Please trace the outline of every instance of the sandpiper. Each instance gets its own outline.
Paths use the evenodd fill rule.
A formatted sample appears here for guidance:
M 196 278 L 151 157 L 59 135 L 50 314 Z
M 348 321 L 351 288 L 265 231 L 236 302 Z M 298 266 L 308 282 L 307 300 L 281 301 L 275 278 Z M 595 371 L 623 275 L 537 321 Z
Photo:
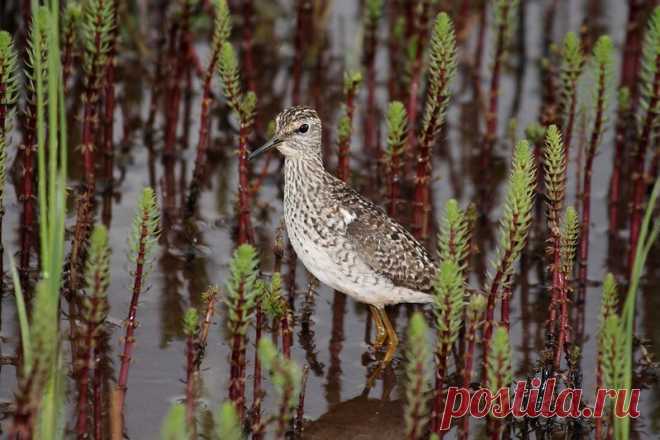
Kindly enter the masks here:
M 427 303 L 433 301 L 430 292 L 437 269 L 427 250 L 401 225 L 387 216 L 383 210 L 362 196 L 348 185 L 325 170 L 322 161 L 322 123 L 316 111 L 308 107 L 292 107 L 281 112 L 276 118 L 275 137 L 250 154 L 250 159 L 272 148 L 277 148 L 284 156 L 284 214 L 288 237 L 298 257 L 309 271 L 324 284 L 370 306 L 377 333 L 373 346 L 378 351 L 387 341 L 387 349 L 382 363 L 386 365 L 392 360 L 398 343 L 398 339 L 383 306 L 400 303 Z

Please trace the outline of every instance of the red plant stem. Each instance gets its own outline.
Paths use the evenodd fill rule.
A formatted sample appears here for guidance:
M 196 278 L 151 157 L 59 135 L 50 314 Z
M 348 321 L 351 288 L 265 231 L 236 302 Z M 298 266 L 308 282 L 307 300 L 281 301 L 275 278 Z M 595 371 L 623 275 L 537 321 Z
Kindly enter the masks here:
M 195 416 L 196 400 L 195 391 L 196 371 L 195 362 L 196 358 L 195 339 L 194 333 L 187 336 L 186 341 L 186 388 L 185 392 L 186 414 L 186 422 L 191 438 L 195 438 Z
M 390 166 L 388 184 L 388 193 L 389 197 L 388 210 L 388 215 L 392 217 L 397 217 L 397 203 L 400 197 L 401 190 L 400 185 L 402 168 L 401 160 L 399 152 L 393 152 L 390 161 Z
M 442 412 L 444 379 L 446 374 L 447 354 L 443 349 L 443 352 L 437 355 L 437 365 L 435 375 L 435 387 L 433 400 L 432 419 L 431 430 L 442 438 L 443 433 L 440 429 L 440 421 Z
M 243 421 L 245 396 L 245 377 L 246 335 L 240 333 L 236 327 L 233 331 L 231 357 L 230 375 L 229 396 L 238 411 L 239 419 Z M 236 309 L 239 315 L 235 318 L 236 322 L 240 324 L 245 318 L 246 310 L 245 311 L 244 284 L 241 280 L 238 290 L 238 300 L 236 305 Z
M 364 135 L 364 147 L 371 155 L 375 155 L 376 159 L 380 159 L 380 152 L 376 143 L 376 123 L 377 111 L 375 102 L 376 88 L 376 76 L 375 61 L 377 46 L 377 22 L 370 22 L 365 31 L 366 35 L 365 42 L 365 54 L 366 76 L 367 96 Z
M 478 320 L 470 321 L 466 333 L 467 347 L 464 356 L 464 363 L 462 373 L 462 383 L 464 388 L 469 388 L 471 381 L 473 370 L 473 362 L 477 331 L 478 324 Z M 469 437 L 469 416 L 464 416 L 462 426 L 459 436 L 460 440 L 467 440 Z
M 114 26 L 111 37 L 105 80 L 104 93 L 105 100 L 104 113 L 105 124 L 103 133 L 104 169 L 104 177 L 108 184 L 109 191 L 112 191 L 114 149 L 113 144 L 115 97 L 115 86 L 116 48 L 118 29 L 118 0 L 111 0 Z
M 305 43 L 305 27 L 306 17 L 311 6 L 308 0 L 296 0 L 296 25 L 294 39 L 294 57 L 292 65 L 292 105 L 300 105 L 300 94 L 303 63 Z
M 567 120 L 566 125 L 564 129 L 563 135 L 564 143 L 564 155 L 568 160 L 569 156 L 572 138 L 575 122 L 576 109 L 577 101 L 577 80 L 571 81 L 571 97 L 567 111 Z M 565 173 L 568 172 L 566 168 Z
M 95 18 L 95 26 L 96 30 L 94 38 L 95 47 L 90 61 L 91 69 L 85 79 L 85 89 L 83 93 L 83 115 L 81 141 L 85 175 L 85 190 L 93 196 L 96 182 L 95 169 L 96 164 L 95 159 L 95 135 L 97 124 L 100 87 L 100 82 L 103 72 L 99 70 L 98 61 L 98 57 L 102 50 L 101 32 L 102 18 L 99 13 Z
M 82 347 L 80 356 L 78 360 L 80 363 L 80 368 L 77 379 L 78 385 L 77 418 L 76 431 L 79 439 L 83 439 L 87 438 L 88 432 L 87 424 L 89 411 L 88 407 L 89 403 L 89 394 L 90 372 L 92 361 L 92 348 L 94 340 L 94 334 L 98 324 L 88 320 L 83 338 L 83 343 L 78 345 Z M 89 316 L 95 316 L 97 308 L 99 304 L 97 299 L 92 299 L 92 310 Z
M 388 2 L 388 22 L 390 30 L 388 36 L 387 46 L 388 50 L 389 73 L 388 78 L 387 85 L 389 100 L 401 99 L 401 81 L 400 68 L 401 64 L 400 60 L 401 56 L 400 52 L 400 41 L 395 34 L 394 29 L 397 24 L 397 20 L 401 13 L 399 2 Z
M 252 415 L 252 426 L 261 426 L 261 401 L 262 397 L 261 382 L 262 374 L 258 350 L 255 350 L 254 359 L 253 388 L 253 404 L 251 413 Z M 258 343 L 261 340 L 264 317 L 262 310 L 261 305 L 257 302 L 255 317 L 255 339 Z M 255 432 L 253 435 L 254 440 L 261 440 L 263 432 Z
M 509 332 L 510 324 L 510 300 L 512 295 L 511 288 L 508 282 L 504 283 L 507 287 L 504 288 L 502 293 L 501 316 L 501 325 Z
M 654 127 L 657 116 L 654 110 L 658 105 L 658 101 L 660 97 L 660 54 L 657 54 L 655 62 L 656 66 L 652 90 L 640 136 L 634 160 L 633 181 L 633 195 L 632 210 L 630 224 L 630 242 L 628 258 L 628 270 L 632 273 L 639 237 L 641 224 L 644 208 L 644 198 L 646 187 L 646 182 L 644 170 L 646 155 L 646 151 L 651 141 Z
M 431 210 L 430 201 L 430 184 L 432 165 L 432 158 L 431 149 L 434 139 L 434 135 L 440 127 L 439 120 L 443 116 L 438 113 L 442 107 L 442 103 L 448 98 L 444 94 L 437 97 L 432 97 L 429 99 L 437 99 L 437 102 L 433 109 L 433 113 L 430 117 L 426 131 L 422 134 L 418 147 L 415 185 L 415 198 L 414 221 L 413 221 L 415 236 L 424 240 L 428 238 L 429 234 L 429 215 Z M 447 78 L 445 69 L 441 69 L 438 77 L 439 90 L 443 90 L 446 88 Z
M 415 128 L 417 116 L 417 107 L 421 73 L 423 65 L 424 44 L 427 40 L 428 32 L 428 25 L 430 9 L 429 2 L 423 2 L 420 20 L 420 26 L 416 31 L 418 35 L 416 46 L 415 59 L 412 67 L 407 106 L 407 110 L 408 120 L 410 120 L 407 138 L 407 151 L 412 152 L 415 139 Z
M 291 358 L 292 334 L 291 325 L 290 319 L 291 320 L 290 312 L 287 310 L 283 315 L 280 321 L 281 332 L 282 336 L 282 353 L 287 359 Z
M 456 35 L 460 37 L 462 34 L 464 28 L 467 21 L 470 8 L 470 0 L 462 0 L 458 9 L 458 12 L 456 20 Z
M 338 147 L 338 168 L 337 172 L 338 178 L 346 182 L 349 180 L 350 174 L 350 157 L 351 131 L 349 128 L 349 134 L 346 139 L 342 139 Z M 354 99 L 355 97 L 355 88 L 351 87 L 347 92 L 346 101 L 346 115 L 349 121 L 350 127 L 352 127 L 355 109 Z
M 619 113 L 617 117 L 617 122 L 615 138 L 615 151 L 609 190 L 609 229 L 610 233 L 614 233 L 619 228 L 619 219 L 618 212 L 621 199 L 621 173 L 624 163 L 624 151 L 626 144 L 626 125 L 630 121 L 628 109 L 624 110 L 619 107 Z
M 561 357 L 564 351 L 564 347 L 568 338 L 568 302 L 566 285 L 566 281 L 563 273 L 559 273 L 559 303 L 561 308 L 559 324 L 559 335 L 555 349 L 554 360 L 554 367 L 555 371 L 559 371 L 561 361 Z
M 253 0 L 243 0 L 242 15 L 243 20 L 242 27 L 242 69 L 245 73 L 245 77 L 248 89 L 253 92 L 256 92 L 255 74 L 255 70 L 253 58 L 253 40 L 252 29 L 254 29 L 254 9 Z
M 103 374 L 100 367 L 97 362 L 95 366 L 93 380 L 93 420 L 95 436 L 94 439 L 102 439 L 103 425 L 102 416 L 103 418 L 103 404 L 104 400 L 102 394 Z M 98 348 L 98 341 L 94 350 L 94 356 L 95 362 L 102 354 Z
M 637 96 L 637 82 L 642 49 L 642 33 L 643 27 L 642 23 L 644 10 L 649 1 L 645 0 L 628 0 L 628 6 L 629 12 L 626 27 L 626 34 L 623 52 L 623 58 L 621 66 L 621 85 L 629 88 L 633 97 Z
M 306 388 L 309 372 L 309 365 L 306 364 L 304 368 L 301 381 L 301 385 L 296 412 L 296 416 L 294 426 L 294 439 L 302 439 L 302 434 L 304 422 L 304 410 L 305 402 Z
M 244 244 L 252 241 L 250 213 L 250 200 L 249 173 L 247 136 L 248 138 L 249 127 L 241 123 L 239 138 L 239 161 L 238 165 L 239 169 L 239 173 L 238 222 L 238 245 Z
M 174 70 L 170 82 L 170 87 L 165 112 L 167 121 L 165 126 L 164 153 L 163 159 L 166 161 L 174 160 L 176 147 L 176 138 L 181 97 L 181 86 L 184 78 L 184 74 L 189 65 L 189 56 L 188 58 L 191 37 L 189 28 L 190 14 L 190 2 L 182 2 L 182 8 L 181 15 L 179 19 L 178 37 L 178 53 L 177 50 L 177 45 L 174 41 L 174 35 L 176 35 L 176 29 L 173 33 L 173 37 L 170 48 L 170 62 L 174 64 Z
M 485 42 L 487 19 L 486 12 L 487 14 L 487 2 L 483 1 L 479 10 L 479 19 L 477 41 L 474 58 L 474 80 L 477 91 L 481 91 L 480 81 L 484 48 Z M 480 100 L 476 101 L 480 103 Z
M 487 163 L 496 139 L 497 133 L 498 102 L 500 77 L 504 59 L 505 48 L 508 23 L 506 18 L 503 18 L 502 23 L 497 27 L 496 34 L 496 40 L 494 61 L 489 94 L 489 100 L 488 109 L 486 113 L 486 132 L 484 141 L 486 150 L 486 154 L 484 154 L 484 163 Z M 501 12 L 502 17 L 507 17 L 509 14 L 510 3 L 505 2 Z
M 590 216 L 591 199 L 591 183 L 593 163 L 601 133 L 603 129 L 604 108 L 605 104 L 605 66 L 601 65 L 598 77 L 598 90 L 595 121 L 588 148 L 586 154 L 582 193 L 582 214 L 581 231 L 579 253 L 580 258 L 579 265 L 579 302 L 583 301 L 586 289 L 589 248 Z
M 200 188 L 205 175 L 206 167 L 207 153 L 209 142 L 209 119 L 210 109 L 213 99 L 211 87 L 215 68 L 219 54 L 219 47 L 213 49 L 210 61 L 205 75 L 201 102 L 200 123 L 198 142 L 196 153 L 193 175 L 190 184 L 189 193 L 187 203 L 188 216 L 192 214 L 195 210 L 200 192 Z
M 144 269 L 146 261 L 146 243 L 148 232 L 147 226 L 149 213 L 145 210 L 143 217 L 141 221 L 140 236 L 137 255 L 132 294 L 126 325 L 126 330 L 124 340 L 123 352 L 121 356 L 121 364 L 117 384 L 117 389 L 119 393 L 119 414 L 123 414 L 123 410 L 127 388 L 128 374 L 135 342 L 134 332 L 138 325 L 136 319 L 140 293 L 142 289 Z
M 500 288 L 500 285 L 504 283 L 505 279 L 503 268 L 500 266 L 496 272 L 488 292 L 488 296 L 486 314 L 486 320 L 484 330 L 484 339 L 483 343 L 484 349 L 484 353 L 488 352 L 489 343 L 492 336 L 495 306 L 496 298 Z M 511 250 L 514 245 L 512 242 L 511 245 L 505 252 L 501 261 L 506 262 L 511 258 Z M 517 215 L 514 214 L 513 224 L 517 224 Z M 512 231 L 510 238 L 510 242 L 515 233 Z
M 269 168 L 271 162 L 274 155 L 272 150 L 265 153 L 266 159 L 263 164 L 261 169 L 257 175 L 257 177 L 253 179 L 254 183 L 252 185 L 250 190 L 252 195 L 257 195 L 268 173 Z
M 197 368 L 199 369 L 201 361 L 206 349 L 209 331 L 212 322 L 212 318 L 215 311 L 215 304 L 217 300 L 217 289 L 208 299 L 207 306 L 204 318 L 202 322 L 200 330 L 200 334 L 198 338 L 198 349 L 196 352 L 198 357 L 196 361 Z
M 28 292 L 28 281 L 31 251 L 33 246 L 33 238 L 35 234 L 35 217 L 36 211 L 35 206 L 36 196 L 34 193 L 34 154 L 36 150 L 35 139 L 35 121 L 36 110 L 33 104 L 34 97 L 28 98 L 26 115 L 24 122 L 24 141 L 22 147 L 21 161 L 22 163 L 20 189 L 21 187 L 19 198 L 22 204 L 20 233 L 21 237 L 21 254 L 20 261 L 21 283 L 24 292 Z

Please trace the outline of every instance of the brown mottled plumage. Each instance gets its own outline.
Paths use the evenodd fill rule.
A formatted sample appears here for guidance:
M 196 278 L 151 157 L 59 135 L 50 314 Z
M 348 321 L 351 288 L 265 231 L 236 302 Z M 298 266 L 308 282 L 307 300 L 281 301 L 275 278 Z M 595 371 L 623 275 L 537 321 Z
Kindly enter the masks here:
M 325 171 L 321 157 L 321 122 L 315 110 L 307 107 L 292 107 L 277 115 L 275 137 L 267 144 L 255 151 L 251 157 L 275 146 L 285 157 L 284 214 L 289 239 L 299 258 L 313 275 L 325 284 L 371 306 L 379 333 L 376 342 L 377 347 L 386 340 L 390 341 L 385 361 L 390 361 L 397 343 L 396 336 L 382 306 L 403 302 L 418 303 L 432 302 L 430 292 L 437 269 L 426 249 L 402 226 L 387 216 L 384 211 L 359 194 L 344 182 Z

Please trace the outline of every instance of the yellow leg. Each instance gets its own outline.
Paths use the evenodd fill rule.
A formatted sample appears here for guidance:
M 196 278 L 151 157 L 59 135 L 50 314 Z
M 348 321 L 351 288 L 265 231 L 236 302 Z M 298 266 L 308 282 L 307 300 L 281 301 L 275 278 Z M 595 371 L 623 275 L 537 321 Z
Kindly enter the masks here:
M 398 344 L 398 337 L 384 309 L 371 306 L 370 305 L 376 325 L 384 327 L 383 331 L 384 335 L 383 339 L 387 340 L 387 349 L 384 357 L 382 360 L 368 377 L 364 393 L 368 394 L 368 392 L 374 385 L 375 381 L 389 364 L 393 358 Z M 376 342 L 380 341 L 380 336 L 379 336 Z M 377 347 L 375 343 L 373 347 Z
M 369 305 L 376 329 L 376 337 L 373 343 L 373 347 L 375 351 L 378 351 L 383 345 L 387 338 L 387 334 L 385 326 L 381 318 L 379 311 L 375 306 Z
M 388 340 L 387 350 L 382 362 L 386 365 L 389 364 L 395 355 L 398 344 L 398 338 L 396 332 L 393 327 L 384 309 L 380 309 L 378 310 L 387 333 L 387 342 Z

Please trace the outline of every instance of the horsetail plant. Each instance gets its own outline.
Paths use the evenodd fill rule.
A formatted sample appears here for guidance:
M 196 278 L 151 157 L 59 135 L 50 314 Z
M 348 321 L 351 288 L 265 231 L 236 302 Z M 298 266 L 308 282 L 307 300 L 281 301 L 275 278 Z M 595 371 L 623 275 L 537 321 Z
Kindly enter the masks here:
M 418 2 L 408 2 L 406 5 L 407 9 L 405 24 L 405 34 L 407 38 L 406 45 L 406 71 L 410 72 L 410 78 L 408 84 L 408 91 L 406 109 L 410 123 L 407 135 L 407 151 L 412 153 L 415 140 L 415 133 L 418 109 L 417 109 L 419 98 L 420 79 L 423 68 L 423 59 L 428 39 L 429 24 L 432 4 L 431 0 L 422 0 Z
M 567 158 L 559 129 L 554 124 L 547 129 L 544 153 L 544 169 L 545 191 L 547 202 L 547 219 L 549 235 L 548 240 L 549 244 L 548 253 L 550 257 L 550 272 L 552 280 L 552 299 L 548 325 L 550 333 L 554 335 L 557 316 L 561 316 L 560 321 L 564 323 L 563 311 L 568 310 L 562 306 L 566 299 L 566 285 L 561 266 L 561 240 L 560 219 L 566 192 L 566 178 Z M 559 356 L 563 351 L 563 340 L 561 337 L 556 347 L 555 368 L 559 368 Z
M 79 36 L 80 28 L 83 12 L 81 4 L 75 0 L 71 0 L 66 2 L 64 13 L 62 19 L 62 41 L 63 45 L 62 50 L 63 78 L 64 90 L 68 90 L 68 81 L 71 76 L 77 40 Z
M 167 82 L 165 99 L 166 107 L 164 112 L 165 118 L 163 154 L 163 164 L 171 170 L 166 171 L 165 182 L 166 192 L 171 191 L 174 184 L 171 171 L 176 154 L 177 132 L 179 122 L 182 82 L 189 66 L 190 52 L 192 44 L 190 30 L 190 25 L 192 9 L 196 2 L 192 0 L 181 0 L 174 3 L 179 7 L 175 19 L 177 32 L 173 34 L 168 50 L 170 75 Z M 165 197 L 163 201 L 166 211 L 170 210 L 172 204 L 170 198 Z
M 558 292 L 557 303 L 551 311 L 551 320 L 550 327 L 553 331 L 552 322 L 559 314 L 557 343 L 554 348 L 554 369 L 558 370 L 560 366 L 561 356 L 564 351 L 564 347 L 568 339 L 569 327 L 569 313 L 568 309 L 569 301 L 569 294 L 572 290 L 570 284 L 572 277 L 580 230 L 580 221 L 578 215 L 573 207 L 568 207 L 566 211 L 560 232 L 559 239 L 558 260 L 553 261 L 553 285 L 555 276 L 558 280 Z M 555 248 L 554 252 L 558 252 Z
M 409 440 L 416 440 L 424 438 L 425 429 L 428 422 L 428 416 L 426 392 L 428 391 L 428 381 L 429 371 L 428 366 L 431 356 L 427 345 L 428 327 L 421 313 L 417 312 L 411 317 L 408 329 L 407 348 L 406 357 L 407 361 L 406 368 L 406 401 L 404 410 L 405 432 L 405 438 Z
M 620 389 L 622 385 L 623 363 L 623 331 L 618 313 L 618 296 L 616 283 L 613 274 L 608 273 L 603 281 L 602 292 L 603 292 L 600 313 L 600 325 L 597 343 L 597 360 L 596 383 L 597 388 Z M 595 423 L 596 439 L 602 438 L 602 418 L 596 418 Z
M 197 309 L 191 307 L 186 310 L 183 319 L 183 328 L 186 339 L 186 379 L 185 402 L 185 418 L 186 424 L 194 439 L 195 431 L 195 418 L 197 391 L 197 386 L 198 370 L 196 366 L 198 341 L 200 327 L 199 326 L 199 315 Z
M 443 124 L 450 97 L 450 87 L 456 73 L 456 47 L 453 23 L 446 13 L 439 13 L 434 23 L 430 47 L 430 56 L 428 78 L 429 86 L 418 145 L 416 172 L 415 202 L 414 219 L 415 230 L 419 238 L 426 239 L 429 233 L 430 195 L 430 181 L 432 173 L 432 166 L 431 149 Z
M 251 91 L 244 94 L 241 91 L 238 63 L 235 51 L 230 42 L 226 41 L 222 44 L 218 66 L 219 74 L 222 80 L 224 93 L 230 107 L 238 118 L 240 123 L 239 134 L 239 147 L 238 151 L 239 161 L 238 168 L 239 180 L 238 203 L 238 245 L 250 242 L 251 232 L 250 209 L 250 198 L 248 156 L 248 147 L 247 142 L 253 126 L 255 114 L 256 100 L 256 95 Z
M 25 293 L 28 293 L 28 278 L 30 258 L 34 243 L 37 241 L 35 228 L 36 216 L 35 196 L 34 192 L 35 154 L 37 150 L 37 130 L 41 133 L 45 142 L 45 129 L 37 126 L 38 112 L 37 103 L 39 99 L 43 100 L 44 84 L 46 78 L 47 56 L 46 48 L 47 28 L 48 24 L 41 13 L 37 13 L 35 19 L 31 21 L 25 69 L 26 82 L 25 86 L 26 90 L 25 103 L 22 113 L 23 139 L 21 161 L 22 168 L 21 179 L 20 199 L 22 204 L 20 233 L 21 237 L 21 249 L 20 266 L 21 280 Z M 45 191 L 45 182 L 39 181 L 40 190 Z M 40 224 L 39 234 L 43 234 L 44 225 Z M 43 106 L 41 116 L 43 122 Z
M 457 339 L 462 322 L 464 310 L 465 280 L 459 263 L 451 259 L 440 261 L 440 264 L 434 285 L 434 310 L 436 321 L 437 337 L 436 358 L 435 385 L 432 415 L 432 431 L 439 434 L 442 410 L 443 394 L 443 389 L 447 372 L 447 360 L 453 346 Z
M 462 274 L 465 270 L 469 253 L 470 237 L 466 215 L 464 211 L 460 209 L 458 202 L 454 199 L 449 199 L 446 204 L 444 220 L 441 226 L 440 232 L 438 236 L 439 261 L 453 261 L 459 269 Z
M 76 431 L 79 436 L 83 436 L 88 432 L 89 398 L 90 370 L 97 368 L 94 354 L 99 333 L 109 310 L 107 291 L 110 280 L 110 260 L 111 252 L 108 242 L 108 233 L 104 225 L 96 225 L 92 233 L 85 268 L 85 285 L 86 295 L 81 298 L 81 317 L 82 325 L 78 326 L 78 342 L 77 347 L 80 353 L 77 357 L 79 368 L 77 372 L 78 389 L 77 418 Z
M 291 420 L 294 414 L 300 389 L 302 374 L 298 365 L 293 361 L 278 353 L 270 339 L 262 338 L 258 344 L 258 349 L 264 368 L 270 372 L 270 376 L 278 398 L 278 413 L 276 417 L 276 430 L 273 438 L 277 440 L 284 440 Z
M 263 397 L 262 382 L 262 374 L 261 363 L 258 350 L 255 349 L 253 367 L 252 406 L 250 411 L 253 439 L 260 440 L 263 436 L 263 426 L 261 422 L 261 402 Z M 265 318 L 265 314 L 263 309 L 264 301 L 268 295 L 269 288 L 263 280 L 257 279 L 255 282 L 255 289 L 257 293 L 255 303 L 255 340 L 259 341 L 262 336 Z
M 84 78 L 82 130 L 81 139 L 81 148 L 84 159 L 85 177 L 86 190 L 91 193 L 94 189 L 95 183 L 95 131 L 98 121 L 98 104 L 110 47 L 111 34 L 114 26 L 112 4 L 112 0 L 91 0 L 86 2 L 83 11 L 82 25 L 83 61 Z
M 193 176 L 190 183 L 186 208 L 189 215 L 195 211 L 206 169 L 207 153 L 209 142 L 209 118 L 211 106 L 213 102 L 212 81 L 215 73 L 218 68 L 219 58 L 224 44 L 228 39 L 231 33 L 231 16 L 226 0 L 214 0 L 215 12 L 214 29 L 211 46 L 211 54 L 206 72 L 204 77 L 200 116 L 200 124 Z
M 187 428 L 186 419 L 186 409 L 184 405 L 179 403 L 176 403 L 171 406 L 163 422 L 160 436 L 161 440 L 178 440 L 190 438 L 190 435 Z
M 493 263 L 495 271 L 489 278 L 487 289 L 488 299 L 484 332 L 484 347 L 488 347 L 492 335 L 495 305 L 498 296 L 502 291 L 502 310 L 503 320 L 508 329 L 508 296 L 512 280 L 514 265 L 521 253 L 525 245 L 531 220 L 532 209 L 534 205 L 536 170 L 532 153 L 527 140 L 521 140 L 516 144 L 512 162 L 512 168 L 508 183 L 503 215 L 500 221 L 499 243 Z
M 117 48 L 119 37 L 119 0 L 110 0 L 112 26 L 108 43 L 108 59 L 106 65 L 102 87 L 103 99 L 103 117 L 104 121 L 102 134 L 103 166 L 103 178 L 106 182 L 104 198 L 109 199 L 113 191 L 114 182 L 113 179 L 114 157 L 115 156 L 113 139 L 114 131 L 114 121 L 116 97 L 116 93 L 115 80 L 116 80 Z M 109 224 L 109 211 L 108 204 L 104 202 L 103 220 L 105 224 Z
M 243 440 L 245 437 L 242 432 L 240 419 L 235 406 L 232 402 L 225 402 L 219 408 L 216 419 L 216 434 L 213 440 Z
M 462 384 L 465 389 L 469 388 L 472 378 L 474 353 L 477 340 L 477 331 L 483 319 L 484 312 L 486 308 L 486 300 L 484 296 L 480 294 L 472 294 L 465 308 L 466 314 L 466 334 L 465 332 L 466 347 L 464 357 L 464 363 L 462 369 Z M 462 439 L 469 439 L 469 417 L 464 417 L 459 436 Z
M 18 94 L 18 80 L 17 55 L 12 38 L 6 31 L 0 31 L 0 135 L 6 138 L 8 132 L 10 127 L 9 123 L 9 119 L 15 106 Z
M 510 388 L 512 378 L 512 369 L 511 365 L 512 351 L 509 339 L 508 329 L 502 326 L 498 326 L 495 330 L 491 346 L 487 352 L 486 358 L 487 386 L 494 395 L 498 395 L 501 390 Z M 494 414 L 495 408 L 491 412 L 491 439 L 500 439 L 500 425 L 501 415 Z M 500 407 L 500 411 L 506 411 L 503 401 Z
M 362 79 L 362 74 L 358 71 L 353 72 L 346 72 L 344 76 L 343 90 L 345 99 L 345 103 L 342 106 L 342 112 L 338 124 L 338 154 L 337 177 L 346 182 L 350 176 L 350 148 L 353 126 L 353 122 L 355 110 L 355 98 Z
M 128 374 L 135 342 L 134 334 L 138 324 L 136 318 L 140 295 L 145 288 L 152 267 L 155 245 L 160 233 L 160 208 L 155 192 L 151 187 L 145 187 L 138 200 L 137 210 L 133 220 L 131 234 L 129 238 L 129 259 L 134 266 L 130 273 L 133 279 L 132 295 L 126 324 L 126 328 L 121 359 L 121 365 L 116 388 L 120 397 L 119 406 L 119 414 L 122 414 L 127 390 Z
M 495 39 L 494 56 L 492 67 L 492 73 L 489 91 L 488 109 L 486 113 L 486 132 L 485 136 L 486 152 L 488 157 L 493 147 L 497 134 L 498 100 L 500 92 L 500 80 L 501 72 L 505 64 L 509 46 L 515 27 L 519 0 L 495 0 L 493 8 L 494 8 Z
M 17 56 L 11 36 L 6 31 L 0 31 L 0 237 L 2 230 L 2 220 L 4 216 L 4 200 L 6 172 L 8 134 L 11 128 L 10 121 L 17 98 L 17 81 L 18 77 L 17 64 Z M 4 254 L 4 246 L 0 239 L 0 274 L 4 274 L 4 267 L 2 262 Z M 0 291 L 3 291 L 4 281 L 0 278 Z
M 628 267 L 631 272 L 634 264 L 633 259 L 636 251 L 644 207 L 644 197 L 647 186 L 645 172 L 646 150 L 653 145 L 653 132 L 657 129 L 660 118 L 660 6 L 657 6 L 651 14 L 643 45 L 640 77 L 641 83 L 639 105 L 640 103 L 638 138 L 637 146 L 634 157 L 633 174 L 633 204 L 630 223 L 630 239 Z M 655 150 L 657 162 L 657 143 Z
M 387 119 L 387 147 L 386 152 L 388 183 L 388 216 L 396 217 L 398 212 L 398 208 L 397 204 L 400 198 L 403 162 L 402 161 L 402 156 L 404 152 L 407 121 L 407 116 L 405 108 L 402 102 L 398 101 L 393 101 L 388 104 Z
M 229 398 L 235 404 L 241 420 L 243 419 L 245 399 L 246 353 L 247 337 L 247 330 L 252 318 L 258 293 L 255 284 L 258 273 L 258 259 L 256 251 L 251 245 L 243 244 L 236 249 L 230 263 L 230 276 L 226 286 L 227 296 L 225 301 L 228 311 L 228 327 L 232 341 L 231 358 L 231 367 L 229 387 Z
M 560 115 L 563 129 L 564 145 L 564 150 L 567 158 L 570 153 L 570 148 L 575 121 L 578 93 L 578 82 L 583 70 L 584 62 L 584 58 L 582 53 L 580 39 L 572 32 L 568 32 L 564 39 L 561 51 L 560 80 L 561 86 Z
M 564 277 L 567 280 L 573 279 L 572 278 L 580 232 L 580 220 L 575 208 L 569 206 L 566 211 L 561 230 L 561 266 Z
M 611 39 L 607 36 L 601 36 L 596 42 L 593 52 L 593 76 L 595 83 L 593 109 L 594 115 L 594 123 L 586 151 L 585 158 L 582 192 L 582 215 L 581 236 L 579 252 L 579 301 L 583 300 L 586 288 L 589 247 L 591 200 L 591 183 L 593 164 L 606 124 L 612 78 L 613 46 Z

